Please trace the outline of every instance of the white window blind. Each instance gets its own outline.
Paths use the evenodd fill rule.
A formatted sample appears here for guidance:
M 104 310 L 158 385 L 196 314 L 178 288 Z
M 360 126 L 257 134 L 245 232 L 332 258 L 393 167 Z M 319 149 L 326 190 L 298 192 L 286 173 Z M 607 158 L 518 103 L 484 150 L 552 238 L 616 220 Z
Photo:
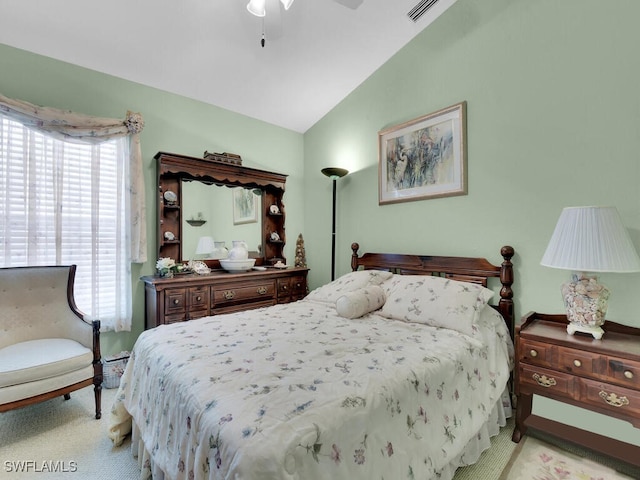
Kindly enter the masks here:
M 101 320 L 103 330 L 129 330 L 131 319 L 131 288 L 129 254 L 127 192 L 128 168 L 125 161 L 125 153 L 128 148 L 127 137 L 98 144 L 72 143 L 58 140 L 33 131 L 16 122 L 0 115 L 0 267 L 36 265 L 77 265 L 74 296 L 78 307 L 91 319 Z

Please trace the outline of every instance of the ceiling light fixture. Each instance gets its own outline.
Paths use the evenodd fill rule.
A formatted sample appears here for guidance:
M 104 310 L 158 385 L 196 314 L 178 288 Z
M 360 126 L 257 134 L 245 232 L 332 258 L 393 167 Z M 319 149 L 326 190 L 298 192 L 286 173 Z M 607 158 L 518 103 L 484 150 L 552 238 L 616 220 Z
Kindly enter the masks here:
M 248 11 L 252 14 L 259 17 L 264 17 L 266 14 L 266 0 L 250 0 L 247 6 Z M 279 0 L 287 11 L 292 4 L 294 0 Z
M 263 30 L 261 40 L 261 46 L 264 48 L 266 42 L 265 37 L 264 17 L 266 16 L 266 6 L 267 0 L 250 0 L 247 5 L 247 9 L 252 15 L 263 18 Z M 280 0 L 285 10 L 288 10 L 292 4 L 294 0 Z

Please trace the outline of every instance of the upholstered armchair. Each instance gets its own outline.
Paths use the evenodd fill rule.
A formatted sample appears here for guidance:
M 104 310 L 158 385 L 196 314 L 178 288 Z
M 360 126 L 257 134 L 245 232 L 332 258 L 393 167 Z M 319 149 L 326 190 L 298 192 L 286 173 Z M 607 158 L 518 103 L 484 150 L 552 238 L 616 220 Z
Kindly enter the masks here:
M 96 419 L 101 418 L 101 400 L 102 366 L 100 355 L 99 321 L 86 321 L 76 305 L 74 298 L 74 285 L 76 265 L 66 266 L 0 268 L 0 412 L 61 396 L 68 400 L 71 392 L 94 384 Z

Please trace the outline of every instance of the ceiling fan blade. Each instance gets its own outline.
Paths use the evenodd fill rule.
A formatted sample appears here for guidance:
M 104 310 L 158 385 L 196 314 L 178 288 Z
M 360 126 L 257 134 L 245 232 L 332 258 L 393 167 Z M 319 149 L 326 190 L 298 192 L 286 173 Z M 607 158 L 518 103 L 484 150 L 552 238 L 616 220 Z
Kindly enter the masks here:
M 351 9 L 356 9 L 362 4 L 364 0 L 334 0 L 335 2 L 344 6 Z

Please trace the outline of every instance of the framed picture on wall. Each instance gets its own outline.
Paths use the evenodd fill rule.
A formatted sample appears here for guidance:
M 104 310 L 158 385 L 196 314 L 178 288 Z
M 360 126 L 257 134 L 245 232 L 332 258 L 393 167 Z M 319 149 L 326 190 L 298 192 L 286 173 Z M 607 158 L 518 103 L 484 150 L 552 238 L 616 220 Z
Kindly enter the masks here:
M 379 153 L 379 205 L 385 204 L 467 194 L 466 149 L 466 102 L 462 102 L 435 112 L 383 130 L 378 133 Z
M 252 223 L 256 223 L 258 220 L 258 196 L 254 194 L 253 190 L 240 187 L 237 187 L 232 189 L 233 201 L 233 221 L 234 225 Z

